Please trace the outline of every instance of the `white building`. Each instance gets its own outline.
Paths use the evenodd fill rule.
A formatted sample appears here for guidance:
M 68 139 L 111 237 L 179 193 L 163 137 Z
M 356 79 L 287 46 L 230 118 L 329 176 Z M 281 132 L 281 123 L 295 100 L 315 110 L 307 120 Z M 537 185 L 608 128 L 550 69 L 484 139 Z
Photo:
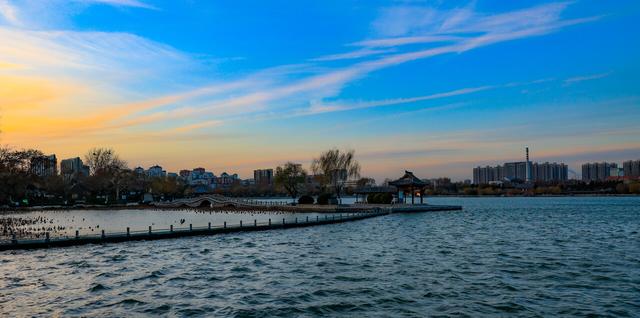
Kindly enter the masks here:
M 165 177 L 166 175 L 166 171 L 161 168 L 163 167 L 157 165 L 150 167 L 147 171 L 147 176 L 152 178 L 155 177 Z
M 30 169 L 31 173 L 41 177 L 48 177 L 52 176 L 57 175 L 57 160 L 55 155 L 48 156 L 40 156 L 32 158 L 30 164 Z
M 83 164 L 83 162 L 80 157 L 71 158 L 62 160 L 60 164 L 60 169 L 61 173 L 66 180 L 72 179 L 82 175 L 83 176 L 89 176 L 89 167 Z

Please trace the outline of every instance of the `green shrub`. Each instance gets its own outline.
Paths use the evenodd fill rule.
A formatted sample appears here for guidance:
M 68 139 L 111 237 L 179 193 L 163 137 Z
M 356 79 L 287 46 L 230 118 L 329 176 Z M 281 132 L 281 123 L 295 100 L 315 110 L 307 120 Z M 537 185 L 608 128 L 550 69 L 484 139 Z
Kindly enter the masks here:
M 322 193 L 324 194 L 320 194 L 317 199 L 317 204 L 321 205 L 325 205 L 329 204 L 329 200 L 331 199 L 332 195 L 328 193 Z
M 463 191 L 464 195 L 478 195 L 478 192 L 476 188 L 472 188 L 468 187 L 470 188 L 465 188 Z
M 298 200 L 298 204 L 313 204 L 314 202 L 314 198 L 308 195 L 302 195 Z
M 390 204 L 393 200 L 393 195 L 389 193 L 376 193 L 374 194 L 369 194 L 367 198 L 367 202 L 371 204 Z
M 379 195 L 379 202 L 382 204 L 391 204 L 391 203 L 393 200 L 393 195 L 389 193 L 383 193 Z

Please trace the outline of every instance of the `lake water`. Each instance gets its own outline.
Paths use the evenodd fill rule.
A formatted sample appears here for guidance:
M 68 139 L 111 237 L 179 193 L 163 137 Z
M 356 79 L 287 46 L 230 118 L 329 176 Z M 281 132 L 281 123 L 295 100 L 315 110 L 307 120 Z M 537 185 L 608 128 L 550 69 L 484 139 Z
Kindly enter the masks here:
M 282 223 L 283 218 L 288 223 L 294 223 L 296 218 L 300 221 L 305 221 L 307 217 L 311 220 L 315 220 L 317 216 L 322 218 L 327 217 L 331 218 L 334 214 L 328 213 L 299 213 L 268 211 L 263 212 L 247 211 L 226 211 L 219 212 L 189 209 L 173 210 L 156 210 L 152 209 L 136 210 L 59 210 L 7 213 L 0 214 L 0 242 L 9 242 L 11 238 L 11 232 L 16 232 L 18 239 L 43 239 L 46 232 L 50 233 L 51 238 L 66 237 L 74 237 L 76 229 L 82 235 L 99 235 L 103 229 L 107 233 L 124 233 L 127 227 L 132 231 L 148 231 L 149 226 L 156 230 L 167 230 L 173 225 L 175 229 L 188 229 L 190 224 L 195 228 L 206 228 L 211 221 L 212 227 L 221 226 L 226 222 L 229 226 L 239 225 L 241 220 L 245 225 L 257 223 L 266 223 L 271 219 L 273 223 Z M 3 227 L 9 220 L 13 221 L 11 226 Z M 13 225 L 17 222 L 21 223 L 17 226 Z
M 0 252 L 0 316 L 223 316 L 242 317 L 263 316 L 413 317 L 436 316 L 640 316 L 640 197 L 614 198 L 430 198 L 430 203 L 464 205 L 463 211 L 389 215 L 360 221 L 305 228 L 75 247 L 28 251 Z

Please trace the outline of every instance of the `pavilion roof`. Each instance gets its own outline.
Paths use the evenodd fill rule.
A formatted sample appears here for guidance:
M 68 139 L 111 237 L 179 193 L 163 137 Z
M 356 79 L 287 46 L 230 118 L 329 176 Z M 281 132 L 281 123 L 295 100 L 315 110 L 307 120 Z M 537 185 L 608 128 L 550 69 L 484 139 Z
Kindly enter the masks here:
M 405 171 L 405 173 L 401 178 L 394 181 L 389 182 L 389 185 L 399 187 L 423 187 L 428 185 L 427 183 L 423 181 L 416 177 L 413 173 L 409 171 Z

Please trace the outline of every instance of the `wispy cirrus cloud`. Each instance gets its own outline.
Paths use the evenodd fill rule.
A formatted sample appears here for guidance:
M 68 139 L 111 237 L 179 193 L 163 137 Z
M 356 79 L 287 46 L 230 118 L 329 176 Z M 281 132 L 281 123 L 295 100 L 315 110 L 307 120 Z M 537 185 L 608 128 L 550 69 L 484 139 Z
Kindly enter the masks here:
M 411 98 L 390 99 L 378 101 L 339 103 L 324 101 L 340 94 L 344 87 L 379 70 L 410 62 L 447 54 L 457 54 L 496 43 L 551 33 L 570 25 L 589 22 L 596 18 L 580 20 L 563 20 L 561 14 L 570 4 L 563 2 L 543 5 L 506 13 L 492 14 L 477 12 L 472 7 L 450 10 L 440 10 L 428 7 L 414 8 L 398 8 L 383 12 L 373 25 L 389 23 L 391 31 L 374 33 L 391 37 L 374 37 L 346 44 L 347 47 L 361 47 L 355 51 L 312 58 L 310 65 L 286 65 L 273 67 L 271 71 L 257 71 L 243 78 L 220 78 L 218 83 L 192 88 L 172 87 L 163 80 L 165 74 L 173 78 L 199 66 L 193 57 L 169 46 L 127 33 L 40 30 L 36 31 L 0 26 L 0 42 L 12 44 L 0 47 L 0 63 L 21 66 L 15 75 L 44 75 L 54 79 L 61 76 L 79 84 L 91 83 L 90 88 L 100 87 L 115 95 L 138 100 L 134 102 L 119 103 L 115 101 L 96 103 L 78 114 L 53 116 L 42 112 L 41 124 L 32 126 L 34 136 L 41 132 L 44 126 L 53 133 L 57 130 L 75 134 L 69 127 L 104 132 L 134 128 L 141 129 L 159 122 L 177 129 L 182 126 L 203 124 L 202 128 L 220 126 L 206 124 L 240 116 L 267 113 L 277 117 L 306 115 L 400 104 L 474 93 L 493 88 L 488 86 L 473 87 Z M 146 8 L 146 2 L 128 0 L 89 0 L 81 2 Z M 142 94 L 127 87 L 141 83 L 162 88 L 163 96 Z M 83 101 L 74 96 L 67 96 L 60 99 L 79 106 L 70 109 L 79 110 Z M 337 60 L 345 61 L 337 67 L 324 63 Z M 16 127 L 12 130 L 28 134 L 29 130 Z M 38 123 L 38 114 L 30 113 L 36 118 L 31 122 Z M 295 71 L 296 76 L 288 76 Z
M 479 87 L 467 88 L 423 96 L 404 98 L 389 99 L 372 101 L 347 101 L 327 103 L 315 104 L 311 105 L 307 111 L 299 113 L 301 115 L 305 115 L 318 114 L 330 112 L 345 111 L 361 109 L 405 104 L 457 96 L 465 95 L 483 91 L 495 88 L 497 86 L 483 86 Z
M 77 2 L 89 4 L 102 4 L 114 6 L 129 7 L 141 8 L 148 9 L 152 9 L 156 10 L 159 8 L 138 0 L 71 0 Z
M 375 49 L 363 48 L 365 49 L 358 50 L 345 53 L 333 54 L 311 59 L 310 61 L 320 62 L 340 60 L 355 59 L 388 53 L 396 51 L 392 49 Z
M 4 25 L 28 29 L 46 29 L 60 25 L 67 25 L 69 20 L 73 17 L 80 14 L 86 9 L 95 5 L 102 5 L 117 8 L 145 9 L 150 10 L 160 10 L 159 8 L 140 0 L 0 0 L 0 25 Z
M 430 7 L 404 6 L 395 6 L 382 9 L 379 17 L 371 23 L 375 33 L 382 36 L 433 35 L 442 34 L 481 33 L 479 32 L 491 33 L 512 32 L 517 30 L 539 26 L 560 21 L 562 12 L 566 10 L 571 2 L 555 2 L 503 13 L 486 13 L 475 11 L 472 6 L 468 7 L 449 10 L 442 10 Z
M 564 81 L 566 84 L 570 84 L 580 82 L 594 80 L 601 79 L 609 76 L 613 73 L 611 72 L 605 72 L 607 73 L 602 73 L 587 75 L 573 77 L 569 78 Z
M 414 44 L 436 43 L 441 42 L 456 42 L 464 39 L 465 38 L 460 36 L 440 35 L 429 35 L 425 36 L 412 36 L 404 37 L 386 38 L 367 40 L 360 41 L 349 44 L 351 46 L 376 47 L 393 47 Z
M 178 108 L 168 113 L 165 118 L 174 118 L 205 117 L 222 113 L 243 114 L 267 110 L 271 113 L 283 113 L 297 115 L 303 114 L 307 115 L 342 110 L 349 107 L 334 105 L 326 105 L 316 102 L 338 94 L 344 85 L 363 77 L 374 71 L 417 60 L 445 54 L 460 53 L 484 46 L 505 41 L 547 34 L 568 26 L 595 20 L 596 18 L 573 20 L 561 20 L 559 12 L 566 8 L 566 3 L 539 6 L 514 12 L 513 14 L 484 15 L 471 19 L 475 22 L 461 23 L 448 23 L 450 28 L 455 27 L 469 33 L 473 25 L 477 26 L 477 33 L 473 35 L 455 36 L 455 42 L 427 48 L 392 54 L 355 63 L 336 69 L 328 68 L 318 74 L 266 87 L 262 89 L 249 91 L 243 95 L 235 95 L 229 98 L 217 98 L 213 102 L 196 107 Z M 450 37 L 440 38 L 419 38 L 411 40 L 401 39 L 400 46 L 407 42 L 422 40 L 454 40 Z M 379 39 L 380 42 L 368 42 L 372 45 L 389 45 L 397 39 Z M 544 16 L 530 21 L 521 20 L 525 17 L 539 15 Z M 310 107 L 299 107 L 294 104 L 308 104 Z M 356 107 L 365 108 L 371 105 L 360 105 Z
M 20 22 L 18 16 L 18 11 L 16 7 L 8 0 L 0 0 L 0 17 L 4 19 L 7 23 L 14 25 L 16 25 L 20 24 Z

